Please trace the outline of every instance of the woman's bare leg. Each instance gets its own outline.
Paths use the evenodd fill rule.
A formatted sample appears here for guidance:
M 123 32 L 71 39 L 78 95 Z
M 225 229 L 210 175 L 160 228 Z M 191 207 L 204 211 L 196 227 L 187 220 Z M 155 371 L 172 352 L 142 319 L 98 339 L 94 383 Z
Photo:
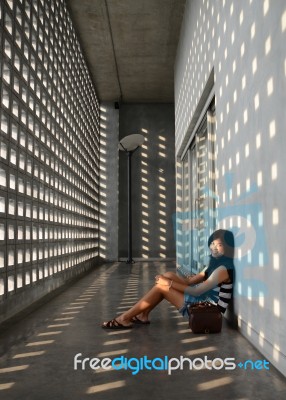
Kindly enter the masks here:
M 178 308 L 178 309 L 182 307 L 184 300 L 184 294 L 172 288 L 169 289 L 169 286 L 160 285 L 156 285 L 132 307 L 127 311 L 122 314 L 118 317 L 116 319 L 118 322 L 124 325 L 129 325 L 133 317 L 138 316 L 143 316 L 144 319 L 148 310 L 148 315 L 151 310 L 155 307 L 164 299 L 165 299 Z
M 167 271 L 167 272 L 163 274 L 163 276 L 176 282 L 181 283 L 187 284 L 189 283 L 187 278 L 179 277 L 176 273 L 169 271 Z M 148 321 L 149 318 L 149 314 L 155 306 L 151 305 L 149 307 L 144 310 L 144 311 L 137 315 L 136 315 L 140 320 L 144 322 Z

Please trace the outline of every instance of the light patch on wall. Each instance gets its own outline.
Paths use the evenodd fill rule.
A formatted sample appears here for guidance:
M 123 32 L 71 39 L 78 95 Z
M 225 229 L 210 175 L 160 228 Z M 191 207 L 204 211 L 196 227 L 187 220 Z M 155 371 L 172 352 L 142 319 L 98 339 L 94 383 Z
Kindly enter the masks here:
M 243 116 L 244 124 L 246 124 L 248 120 L 248 110 L 246 109 L 245 108 Z
M 240 25 L 242 25 L 244 18 L 244 16 L 243 9 L 240 14 L 240 19 L 239 19 L 240 21 Z
M 235 104 L 237 100 L 237 91 L 235 90 L 233 94 L 233 103 Z
M 259 107 L 260 102 L 259 95 L 258 93 L 257 93 L 254 98 L 254 103 L 255 109 L 256 111 Z
M 275 361 L 279 361 L 280 351 L 280 347 L 276 344 L 274 342 L 273 351 L 273 357 Z
M 265 44 L 265 55 L 268 55 L 271 49 L 271 38 L 270 36 L 266 39 Z
M 278 176 L 278 170 L 277 163 L 273 163 L 275 164 L 272 164 L 271 171 L 271 177 L 272 181 L 276 180 Z
M 241 56 L 242 57 L 243 57 L 245 52 L 245 43 L 242 43 L 241 48 L 241 52 L 240 50 Z
M 242 79 L 242 90 L 244 90 L 246 86 L 246 75 L 244 75 Z
M 258 264 L 259 262 L 259 267 L 263 267 L 265 265 L 264 258 L 264 254 L 263 252 L 259 252 L 259 259 Z
M 269 130 L 270 138 L 273 138 L 276 134 L 276 124 L 275 120 L 272 120 L 269 125 Z
M 259 295 L 259 306 L 263 308 L 264 306 L 264 294 L 260 292 Z
M 262 226 L 261 227 L 264 225 L 263 218 L 263 213 L 261 210 L 258 214 L 258 226 Z
M 280 301 L 278 299 L 274 299 L 273 302 L 273 311 L 275 316 L 280 317 Z
M 285 11 L 282 16 L 281 19 L 281 29 L 283 33 L 286 29 L 286 11 Z
M 258 187 L 261 187 L 263 183 L 263 178 L 262 180 L 263 174 L 262 176 L 262 171 L 259 171 L 257 174 L 257 183 Z
M 279 211 L 276 207 L 274 210 L 273 208 L 272 215 L 272 221 L 273 225 L 278 225 L 279 221 Z
M 234 74 L 236 70 L 236 60 L 234 60 L 232 66 L 232 70 Z
M 256 136 L 256 147 L 258 150 L 261 146 L 261 133 L 258 133 Z
M 273 254 L 273 269 L 275 270 L 279 270 L 280 268 L 280 257 L 279 253 L 275 252 Z
M 245 146 L 245 158 L 248 158 L 249 156 L 249 152 L 250 152 L 249 148 L 249 144 L 248 142 Z
M 224 56 L 225 60 L 227 59 L 228 55 L 227 47 L 224 52 Z
M 257 69 L 257 57 L 255 57 L 252 62 L 252 71 L 253 75 L 256 73 Z
M 263 12 L 264 16 L 268 13 L 269 9 L 269 0 L 265 0 L 263 6 Z
M 268 96 L 272 95 L 273 91 L 273 79 L 272 77 L 268 80 L 267 85 L 267 92 Z
M 254 22 L 251 27 L 251 39 L 253 39 L 255 35 L 256 31 L 256 26 L 255 22 Z
M 263 331 L 260 331 L 259 334 L 259 344 L 262 348 L 264 345 L 264 336 L 265 338 Z
M 249 321 L 247 324 L 247 332 L 248 336 L 251 336 L 252 330 L 252 325 Z

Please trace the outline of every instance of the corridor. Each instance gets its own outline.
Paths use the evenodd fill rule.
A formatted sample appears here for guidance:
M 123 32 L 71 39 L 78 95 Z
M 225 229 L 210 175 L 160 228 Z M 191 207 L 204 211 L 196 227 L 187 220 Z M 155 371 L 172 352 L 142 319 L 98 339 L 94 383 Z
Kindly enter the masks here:
M 179 397 L 191 399 L 212 399 L 216 398 L 244 400 L 285 399 L 286 393 L 286 379 L 269 363 L 269 370 L 264 368 L 260 370 L 251 369 L 250 364 L 245 369 L 239 368 L 236 364 L 250 360 L 265 360 L 244 337 L 224 323 L 222 333 L 211 335 L 194 335 L 188 328 L 188 323 L 178 313 L 175 308 L 163 302 L 152 313 L 150 326 L 136 326 L 131 330 L 107 331 L 101 329 L 101 322 L 110 318 L 130 307 L 152 284 L 155 274 L 174 269 L 174 262 L 139 262 L 130 266 L 123 263 L 104 264 L 63 290 L 54 297 L 29 313 L 3 326 L 0 338 L 1 348 L 0 371 L 0 397 L 6 400 L 15 400 L 21 398 L 35 400 L 113 399 L 117 398 L 136 399 L 175 399 Z M 150 359 L 179 358 L 183 356 L 191 359 L 208 357 L 208 360 L 231 358 L 235 358 L 236 368 L 232 370 L 199 368 L 190 370 L 186 362 L 182 370 L 173 370 L 169 376 L 167 370 L 130 370 L 100 369 L 94 370 L 90 368 L 89 361 L 85 363 L 85 370 L 81 369 L 82 363 L 77 363 L 77 370 L 74 370 L 74 356 L 81 353 L 78 359 L 90 358 L 141 357 L 146 356 Z

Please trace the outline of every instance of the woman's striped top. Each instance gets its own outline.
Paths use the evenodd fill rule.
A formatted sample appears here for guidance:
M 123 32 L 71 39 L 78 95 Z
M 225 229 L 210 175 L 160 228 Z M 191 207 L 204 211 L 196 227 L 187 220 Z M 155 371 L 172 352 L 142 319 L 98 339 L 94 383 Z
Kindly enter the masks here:
M 208 294 L 208 296 L 213 303 L 217 304 L 218 308 L 220 309 L 221 313 L 224 313 L 231 299 L 233 290 L 233 283 L 222 283 L 216 287 L 211 290 Z

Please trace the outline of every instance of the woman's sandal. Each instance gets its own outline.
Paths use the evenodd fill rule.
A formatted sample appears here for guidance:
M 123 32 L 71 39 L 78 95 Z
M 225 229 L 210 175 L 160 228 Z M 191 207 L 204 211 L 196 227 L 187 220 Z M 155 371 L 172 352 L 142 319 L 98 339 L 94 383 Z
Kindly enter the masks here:
M 113 319 L 111 320 L 103 323 L 102 326 L 103 329 L 128 329 L 132 328 L 132 325 L 129 325 L 127 326 L 120 323 L 115 319 Z
M 148 321 L 144 321 L 140 320 L 136 315 L 135 317 L 133 317 L 131 321 L 132 321 L 132 323 L 145 325 L 149 325 L 150 323 L 150 321 L 146 320 Z

